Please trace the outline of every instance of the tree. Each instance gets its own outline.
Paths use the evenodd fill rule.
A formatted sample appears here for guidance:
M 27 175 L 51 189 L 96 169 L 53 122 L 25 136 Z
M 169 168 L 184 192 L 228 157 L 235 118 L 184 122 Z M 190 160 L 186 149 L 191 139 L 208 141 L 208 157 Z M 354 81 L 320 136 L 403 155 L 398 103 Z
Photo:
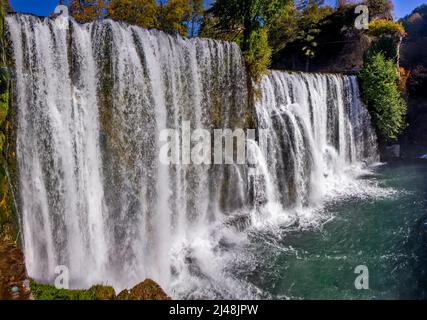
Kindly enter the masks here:
M 183 36 L 187 36 L 188 28 L 192 18 L 195 24 L 197 14 L 194 10 L 198 7 L 189 0 L 130 0 L 111 0 L 108 7 L 108 16 L 115 20 L 121 21 L 147 28 L 157 28 L 169 33 L 178 33 Z
M 282 15 L 275 19 L 270 28 L 270 41 L 275 53 L 283 49 L 289 44 L 296 48 L 298 48 L 293 50 L 301 50 L 306 60 L 306 70 L 309 71 L 310 60 L 316 56 L 318 44 L 318 39 L 324 19 L 333 12 L 333 8 L 324 5 L 324 0 L 304 0 L 296 2 L 294 7 L 288 9 L 286 15 Z
M 85 1 L 83 0 L 70 0 L 70 5 L 69 5 L 71 17 L 72 15 L 76 21 L 80 23 L 87 23 L 96 20 L 104 18 L 107 14 L 108 0 Z
M 189 36 L 194 38 L 197 34 L 203 19 L 204 7 L 204 1 L 202 0 L 190 0 L 190 7 L 191 9 L 189 21 Z
M 305 7 L 299 20 L 299 23 L 297 36 L 297 40 L 302 43 L 302 50 L 306 59 L 306 70 L 308 73 L 310 64 L 310 59 L 313 59 L 316 55 L 318 44 L 317 38 L 321 31 L 321 22 L 326 16 L 331 14 L 333 10 L 329 7 L 322 7 L 324 1 L 313 0 L 309 0 L 307 6 Z
M 320 6 L 324 5 L 325 0 L 298 0 L 295 5 L 298 10 L 302 11 L 306 9 L 307 7 L 312 6 L 320 7 Z
M 349 0 L 337 0 L 336 3 L 336 8 L 343 8 L 352 2 Z
M 158 27 L 162 30 L 169 33 L 178 33 L 183 36 L 186 36 L 188 33 L 188 24 L 190 20 L 191 16 L 192 9 L 189 0 L 170 0 L 166 1 L 162 0 L 158 0 L 159 3 L 157 13 Z
M 359 76 L 364 100 L 367 105 L 374 122 L 381 136 L 387 139 L 395 140 L 405 126 L 406 104 L 399 90 L 399 76 L 397 71 L 395 62 L 392 60 L 387 60 L 383 53 L 372 51 L 366 56 L 364 67 Z
M 218 19 L 217 28 L 226 32 L 230 32 L 239 25 L 242 33 L 242 42 L 241 44 L 243 51 L 249 49 L 249 42 L 252 32 L 263 27 L 268 27 L 275 18 L 280 15 L 291 1 L 287 0 L 217 0 L 207 12 Z
M 158 27 L 157 12 L 157 7 L 156 0 L 111 0 L 108 7 L 108 14 L 111 19 L 118 21 L 124 21 L 128 23 L 140 26 L 146 28 L 151 28 Z
M 259 80 L 264 72 L 266 72 L 270 64 L 272 51 L 269 41 L 269 28 L 274 25 L 274 21 L 279 17 L 287 14 L 287 9 L 294 4 L 292 0 L 217 0 L 206 13 L 202 27 L 201 36 L 213 36 L 220 39 L 236 41 L 240 46 L 243 52 L 249 72 L 254 79 Z

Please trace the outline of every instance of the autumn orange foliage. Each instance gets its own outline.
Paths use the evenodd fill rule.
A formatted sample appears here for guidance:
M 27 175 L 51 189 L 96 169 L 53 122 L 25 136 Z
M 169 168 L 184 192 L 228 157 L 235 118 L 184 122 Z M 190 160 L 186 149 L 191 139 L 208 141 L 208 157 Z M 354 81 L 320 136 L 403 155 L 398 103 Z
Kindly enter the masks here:
M 100 0 L 94 1 L 70 0 L 70 12 L 77 22 L 84 23 L 107 17 L 117 21 L 121 21 L 147 28 L 157 28 L 170 33 L 178 33 L 184 36 L 187 35 L 189 25 L 194 22 L 195 17 L 203 12 L 203 2 L 199 0 Z
M 70 12 L 76 21 L 80 23 L 86 23 L 99 19 L 106 17 L 108 5 L 109 0 L 97 0 L 92 2 L 79 0 L 70 0 Z
M 408 80 L 411 75 L 411 72 L 406 70 L 402 67 L 400 67 L 399 70 L 400 77 L 399 78 L 399 90 L 402 92 L 406 91 L 406 88 Z
M 120 21 L 124 21 L 136 25 L 147 28 L 151 28 L 158 27 L 158 24 L 156 16 L 157 8 L 156 0 L 111 0 L 108 7 L 108 16 L 114 20 Z

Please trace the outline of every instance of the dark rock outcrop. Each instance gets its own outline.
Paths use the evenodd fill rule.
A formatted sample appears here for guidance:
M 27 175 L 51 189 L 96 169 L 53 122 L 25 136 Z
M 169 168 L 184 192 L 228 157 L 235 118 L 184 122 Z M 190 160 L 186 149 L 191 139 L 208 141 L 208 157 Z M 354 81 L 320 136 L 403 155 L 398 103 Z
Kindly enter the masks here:
M 427 48 L 427 5 L 422 5 L 416 9 L 402 21 L 406 29 L 407 35 L 403 42 L 401 52 L 401 66 L 411 73 L 407 83 L 407 93 L 408 113 L 407 117 L 408 127 L 401 139 L 406 147 L 406 149 L 416 146 L 422 146 L 427 147 Z
M 346 73 L 358 71 L 363 67 L 363 61 L 364 55 L 371 45 L 371 39 L 361 30 L 356 29 L 354 24 L 358 15 L 355 12 L 355 6 L 349 6 L 336 11 L 319 23 L 320 32 L 316 38 L 318 44 L 315 57 L 307 63 L 307 58 L 304 56 L 302 48 L 306 45 L 297 40 L 292 43 L 287 44 L 285 48 L 274 55 L 272 65 L 273 69 L 280 69 L 300 71 L 338 73 Z
M 30 295 L 23 254 L 16 246 L 13 242 L 4 242 L 0 240 L 0 300 L 26 300 L 30 298 Z

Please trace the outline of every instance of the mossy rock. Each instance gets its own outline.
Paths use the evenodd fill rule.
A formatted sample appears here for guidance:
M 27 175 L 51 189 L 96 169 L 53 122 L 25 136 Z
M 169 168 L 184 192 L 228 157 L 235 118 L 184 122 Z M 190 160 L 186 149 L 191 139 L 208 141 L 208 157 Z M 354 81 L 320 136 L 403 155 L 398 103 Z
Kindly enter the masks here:
M 117 300 L 171 300 L 158 284 L 152 280 L 148 279 L 143 282 L 137 285 L 130 290 L 125 289 L 117 296 Z

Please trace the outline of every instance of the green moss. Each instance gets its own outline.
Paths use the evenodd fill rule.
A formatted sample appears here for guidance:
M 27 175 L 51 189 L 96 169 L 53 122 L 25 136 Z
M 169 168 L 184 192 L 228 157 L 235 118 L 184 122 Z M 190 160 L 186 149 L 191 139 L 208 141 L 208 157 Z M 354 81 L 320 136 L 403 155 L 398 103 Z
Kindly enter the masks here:
M 157 283 L 152 280 L 148 279 L 129 290 L 124 290 L 117 296 L 113 288 L 109 286 L 99 285 L 92 286 L 90 289 L 84 290 L 76 290 L 58 289 L 51 285 L 37 283 L 36 281 L 30 279 L 30 287 L 32 295 L 35 300 L 168 300 L 170 299 L 164 292 Z
M 32 280 L 31 279 L 30 284 L 31 292 L 35 300 L 114 300 L 116 296 L 113 288 L 108 286 L 96 285 L 87 290 L 74 290 L 58 289 L 51 285 L 40 284 Z

